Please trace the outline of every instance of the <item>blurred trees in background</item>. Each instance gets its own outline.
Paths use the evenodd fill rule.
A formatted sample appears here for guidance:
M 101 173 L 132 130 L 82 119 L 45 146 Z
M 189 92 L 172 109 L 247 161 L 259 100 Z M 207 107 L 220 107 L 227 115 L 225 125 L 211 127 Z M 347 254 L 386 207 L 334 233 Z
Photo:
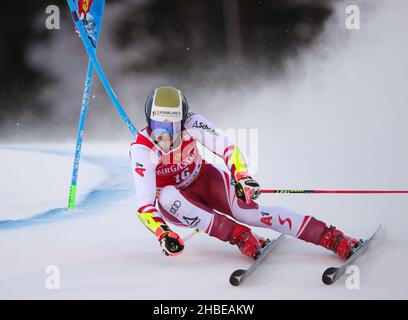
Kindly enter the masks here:
M 129 70 L 134 71 L 156 70 L 183 73 L 198 69 L 206 70 L 213 68 L 221 63 L 232 63 L 235 68 L 240 65 L 248 65 L 253 69 L 258 63 L 262 66 L 268 65 L 272 67 L 280 65 L 285 57 L 295 53 L 303 47 L 311 43 L 322 29 L 325 20 L 331 15 L 331 0 L 188 0 L 174 0 L 170 1 L 152 0 L 145 3 L 141 11 L 140 6 L 126 12 L 122 23 L 118 26 L 116 44 L 124 49 L 144 39 L 146 30 L 150 38 L 156 39 L 155 45 L 144 60 L 129 62 Z
M 150 46 L 143 50 L 144 54 L 126 62 L 125 72 L 176 73 L 180 76 L 193 77 L 198 71 L 209 77 L 209 71 L 222 65 L 234 75 L 234 71 L 249 69 L 253 72 L 265 72 L 265 67 L 270 72 L 279 69 L 286 57 L 294 55 L 300 50 L 311 43 L 322 30 L 324 23 L 331 14 L 331 0 L 156 0 L 114 0 L 115 5 L 119 3 L 123 6 L 120 22 L 115 25 L 113 43 L 124 50 L 137 44 L 143 48 L 145 39 L 149 39 Z M 69 14 L 65 0 L 53 0 L 31 1 L 27 0 L 22 2 L 11 1 L 2 9 L 0 23 L 0 66 L 1 70 L 0 85 L 0 121 L 2 125 L 15 126 L 21 112 L 31 112 L 43 118 L 50 106 L 34 103 L 36 91 L 39 87 L 47 85 L 48 81 L 58 81 L 58 79 L 48 79 L 45 73 L 28 65 L 26 56 L 31 44 L 49 41 L 49 32 L 44 28 L 39 30 L 33 27 L 33 21 L 43 14 L 47 5 L 55 4 L 61 7 L 61 14 Z M 60 57 L 63 62 L 68 57 Z

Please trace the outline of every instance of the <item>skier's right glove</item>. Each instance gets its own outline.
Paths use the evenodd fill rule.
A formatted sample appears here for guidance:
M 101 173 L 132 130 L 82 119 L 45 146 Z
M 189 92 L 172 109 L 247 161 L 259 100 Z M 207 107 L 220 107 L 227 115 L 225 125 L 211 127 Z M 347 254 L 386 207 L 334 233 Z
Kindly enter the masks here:
M 166 256 L 175 256 L 181 254 L 184 248 L 184 242 L 182 238 L 176 233 L 170 230 L 163 232 L 161 236 L 159 237 L 159 241 L 162 248 L 163 252 Z
M 156 217 L 153 213 L 149 212 L 144 213 L 138 212 L 136 213 L 142 222 L 148 229 L 154 233 L 156 237 L 159 241 L 162 248 L 164 254 L 168 256 L 174 256 L 182 253 L 184 248 L 184 244 L 183 240 L 177 233 L 173 232 L 161 217 Z

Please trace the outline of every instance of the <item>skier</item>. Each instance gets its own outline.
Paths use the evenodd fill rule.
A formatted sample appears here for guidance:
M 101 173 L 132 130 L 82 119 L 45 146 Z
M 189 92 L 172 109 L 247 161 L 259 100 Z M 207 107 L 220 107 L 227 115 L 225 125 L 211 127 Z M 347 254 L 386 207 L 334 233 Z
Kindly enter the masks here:
M 345 260 L 349 257 L 353 248 L 360 243 L 355 239 L 344 235 L 343 232 L 309 215 L 300 214 L 285 208 L 260 205 L 254 201 L 260 194 L 260 186 L 249 174 L 243 156 L 236 145 L 231 144 L 228 138 L 219 131 L 215 125 L 199 114 L 191 112 L 186 99 L 179 89 L 171 87 L 159 87 L 149 94 L 145 104 L 147 127 L 139 132 L 130 149 L 131 163 L 136 192 L 137 215 L 143 223 L 158 239 L 164 253 L 171 256 L 180 254 L 184 248 L 183 240 L 177 233 L 171 230 L 164 219 L 176 225 L 197 228 L 209 235 L 237 246 L 242 253 L 255 259 L 265 240 L 254 233 L 247 225 L 268 228 L 329 249 Z M 197 149 L 197 141 L 224 160 L 229 172 L 224 171 L 202 159 Z

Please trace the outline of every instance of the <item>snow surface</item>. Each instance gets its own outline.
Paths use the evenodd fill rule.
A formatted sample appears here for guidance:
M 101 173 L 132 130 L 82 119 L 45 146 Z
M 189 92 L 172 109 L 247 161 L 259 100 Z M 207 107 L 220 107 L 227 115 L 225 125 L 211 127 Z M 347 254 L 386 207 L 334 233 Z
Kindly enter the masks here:
M 90 191 L 94 196 L 85 197 L 76 210 L 58 212 L 42 220 L 10 225 L 0 223 L 0 299 L 24 298 L 49 299 L 75 298 L 130 299 L 169 299 L 168 293 L 162 287 L 172 287 L 172 299 L 224 299 L 343 298 L 348 299 L 383 298 L 408 298 L 407 279 L 399 276 L 408 268 L 407 250 L 408 246 L 405 233 L 407 219 L 408 199 L 405 195 L 371 196 L 337 196 L 295 195 L 264 196 L 261 202 L 288 206 L 312 212 L 318 217 L 338 225 L 352 235 L 365 237 L 381 222 L 384 227 L 375 244 L 363 259 L 359 262 L 361 277 L 360 289 L 351 291 L 345 287 L 345 278 L 330 287 L 323 285 L 320 279 L 323 269 L 341 262 L 334 255 L 318 247 L 294 239 L 286 238 L 260 268 L 240 287 L 230 287 L 228 280 L 230 274 L 234 269 L 249 266 L 250 261 L 233 246 L 202 234 L 195 236 L 188 241 L 184 253 L 177 257 L 166 257 L 161 254 L 157 241 L 142 225 L 134 214 L 132 180 L 130 175 L 126 149 L 120 152 L 118 146 L 104 146 L 105 150 L 109 150 L 109 156 L 98 156 L 105 177 L 109 177 Z M 45 285 L 47 275 L 45 271 L 48 265 L 57 265 L 60 270 L 60 290 L 48 290 Z M 61 163 L 50 151 L 51 147 L 46 147 L 47 153 L 42 153 L 41 149 L 24 152 L 29 159 L 42 155 L 43 167 L 50 168 Z M 67 195 L 67 183 L 48 187 L 63 195 Z M 258 233 L 275 238 L 277 233 L 267 230 L 257 229 Z M 21 158 L 21 150 L 9 151 L 7 157 Z M 57 207 L 65 207 L 66 199 L 61 196 Z M 88 149 L 88 157 L 102 146 Z M 174 228 L 186 236 L 190 230 Z M 26 178 L 28 183 L 36 173 L 30 175 L 29 170 Z M 8 185 L 3 179 L 2 189 Z M 58 153 L 65 148 L 59 147 Z
M 0 194 L 0 201 L 2 204 L 0 215 L 0 220 L 15 220 L 29 217 L 39 212 L 60 206 L 65 206 L 67 202 L 67 193 L 62 193 L 60 189 L 49 186 L 67 186 L 67 181 L 69 186 L 70 178 L 72 170 L 72 158 L 71 153 L 66 154 L 45 152 L 38 153 L 29 151 L 20 147 L 19 149 L 0 149 L 1 166 L 0 167 L 0 175 L 3 181 L 2 190 Z M 81 181 L 77 192 L 78 196 L 77 201 L 81 201 L 88 192 L 93 189 L 105 179 L 103 169 L 82 158 L 81 164 Z

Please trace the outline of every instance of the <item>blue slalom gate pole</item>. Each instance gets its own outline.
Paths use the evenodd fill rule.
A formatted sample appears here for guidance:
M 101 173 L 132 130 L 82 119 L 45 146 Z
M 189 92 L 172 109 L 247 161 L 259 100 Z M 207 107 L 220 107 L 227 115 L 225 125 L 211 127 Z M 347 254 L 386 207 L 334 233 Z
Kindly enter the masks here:
M 98 75 L 102 84 L 114 106 L 118 112 L 132 134 L 134 136 L 137 134 L 137 130 L 125 112 L 105 75 L 98 59 L 95 52 L 95 49 L 88 37 L 87 33 L 83 24 L 79 18 L 77 12 L 74 1 L 72 0 L 67 0 L 67 2 L 74 20 L 74 22 L 80 34 L 81 39 L 84 45 L 86 51 L 92 63 L 94 68 Z
M 91 89 L 92 82 L 93 66 L 90 60 L 88 64 L 88 69 L 86 77 L 84 90 L 80 117 L 76 144 L 75 151 L 74 161 L 72 174 L 71 183 L 69 194 L 68 208 L 75 208 L 76 200 L 77 182 L 79 166 L 83 135 L 85 128 L 86 119 L 90 93 Z
M 69 192 L 68 208 L 75 208 L 76 202 L 77 183 L 80 159 L 83 137 L 83 135 L 85 128 L 86 119 L 90 96 L 91 89 L 92 85 L 93 69 L 93 65 L 91 60 L 89 59 L 88 67 L 85 82 L 79 122 L 75 152 L 73 168 L 72 173 L 71 184 Z M 89 11 L 93 18 L 96 25 L 95 34 L 95 44 L 96 46 L 99 37 L 99 33 L 101 29 L 102 20 L 104 11 L 105 0 L 96 0 L 92 5 L 91 9 Z M 76 8 L 78 8 L 78 0 L 76 3 Z

